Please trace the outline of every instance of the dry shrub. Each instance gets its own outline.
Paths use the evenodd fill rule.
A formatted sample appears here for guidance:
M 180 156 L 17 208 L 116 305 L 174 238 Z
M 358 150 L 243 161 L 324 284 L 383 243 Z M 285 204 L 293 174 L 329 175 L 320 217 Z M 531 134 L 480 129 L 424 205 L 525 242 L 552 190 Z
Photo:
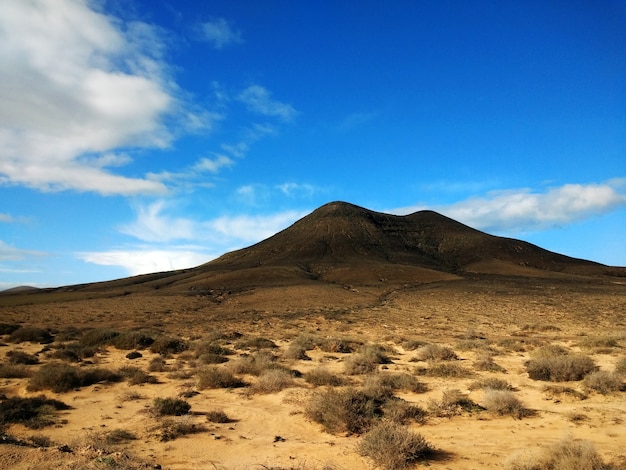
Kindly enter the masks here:
M 21 327 L 17 324 L 4 323 L 0 323 L 0 335 L 9 335 L 20 328 Z
M 238 388 L 248 385 L 228 370 L 218 367 L 206 367 L 197 372 L 197 384 L 199 389 L 212 388 Z
M 615 373 L 622 375 L 626 375 L 626 357 L 622 357 L 616 362 L 615 369 Z
M 418 423 L 424 423 L 427 415 L 427 412 L 419 406 L 402 399 L 396 397 L 392 397 L 386 401 L 382 407 L 384 418 L 399 424 L 405 424 L 411 421 Z
M 143 349 L 150 347 L 154 343 L 155 339 L 154 338 L 155 334 L 146 331 L 136 330 L 122 333 L 111 339 L 111 344 L 118 349 L 126 350 Z
M 159 382 L 156 377 L 149 374 L 137 367 L 131 366 L 125 366 L 118 370 L 119 374 L 131 385 L 135 385 L 147 383 L 155 384 Z
M 256 393 L 274 393 L 282 390 L 285 388 L 294 386 L 295 384 L 292 374 L 288 370 L 280 369 L 267 369 L 261 374 L 256 382 L 251 386 L 251 392 Z
M 11 350 L 6 353 L 6 357 L 10 365 L 19 365 L 17 364 L 26 365 L 31 365 L 38 364 L 39 360 L 37 356 L 23 352 L 24 351 Z
M 428 407 L 429 412 L 438 417 L 450 417 L 462 414 L 464 411 L 467 412 L 483 411 L 484 408 L 472 401 L 467 395 L 456 389 L 443 390 L 441 401 L 429 400 Z
M 180 416 L 188 414 L 192 406 L 187 401 L 177 398 L 154 398 L 151 409 L 152 413 L 156 416 Z
M 571 437 L 568 437 L 548 447 L 539 452 L 527 453 L 512 456 L 505 463 L 506 470 L 608 470 L 610 467 L 605 464 L 600 456 L 591 442 L 575 440 Z
M 160 356 L 153 358 L 150 362 L 148 366 L 148 371 L 151 372 L 163 372 L 167 370 L 167 364 L 164 358 Z
M 253 350 L 268 349 L 275 349 L 278 347 L 272 340 L 262 337 L 256 337 L 252 338 L 241 339 L 234 344 L 235 349 L 243 349 L 248 350 L 255 349 Z
M 8 341 L 12 343 L 18 343 L 27 342 L 45 344 L 53 343 L 53 337 L 48 329 L 28 326 L 24 326 L 17 329 L 10 334 Z
M 323 367 L 319 367 L 304 374 L 304 378 L 306 382 L 312 385 L 317 386 L 340 386 L 346 383 L 345 379 L 329 371 Z
M 65 364 L 57 363 L 48 363 L 40 367 L 31 377 L 28 384 L 27 389 L 31 391 L 37 391 L 47 389 L 51 390 L 56 393 L 60 393 L 67 392 L 71 390 L 101 382 L 118 382 L 122 377 L 117 373 L 106 369 L 96 368 L 79 368 Z
M 71 343 L 64 343 L 53 346 L 55 350 L 50 354 L 50 358 L 62 360 L 68 362 L 80 362 L 84 359 L 93 357 L 98 352 L 99 346 L 85 345 L 78 342 L 73 342 Z
M 505 390 L 501 390 L 487 389 L 485 393 L 483 404 L 487 410 L 500 416 L 511 416 L 517 419 L 533 415 L 532 411 L 527 409 L 519 399 L 515 396 L 513 392 Z
M 217 423 L 230 423 L 235 421 L 228 417 L 228 416 L 224 411 L 220 410 L 211 410 L 206 413 L 206 417 L 208 422 Z
M 413 340 L 408 340 L 403 342 L 402 345 L 403 348 L 408 351 L 413 351 L 418 349 L 428 344 L 430 344 L 426 341 L 417 339 L 411 339 Z
M 432 377 L 449 378 L 466 378 L 471 377 L 474 375 L 471 371 L 456 363 L 445 362 L 439 363 L 432 364 L 429 368 L 418 371 Z
M 415 393 L 423 393 L 428 390 L 426 385 L 413 375 L 406 373 L 380 373 L 367 376 L 364 380 L 363 385 L 364 389 L 373 395 L 389 395 L 394 391 L 398 390 Z
M 370 344 L 362 347 L 359 353 L 353 355 L 347 358 L 345 364 L 345 373 L 352 375 L 361 375 L 371 373 L 377 370 L 379 364 L 388 364 L 392 362 L 387 355 L 386 347 L 385 349 L 382 345 Z
M 105 345 L 110 344 L 115 337 L 119 336 L 120 333 L 112 329 L 108 328 L 97 328 L 88 330 L 83 333 L 79 340 L 79 343 L 84 346 L 101 346 Z
M 455 352 L 451 348 L 447 346 L 443 346 L 436 344 L 428 344 L 423 347 L 419 349 L 416 358 L 422 361 L 444 361 L 457 360 L 458 358 Z
M 328 338 L 320 342 L 319 346 L 322 351 L 330 353 L 343 353 L 345 354 L 352 353 L 359 344 L 359 342 L 344 338 Z
M 106 444 L 119 444 L 133 440 L 136 440 L 137 438 L 135 434 L 127 430 L 123 429 L 115 429 L 105 433 L 103 437 Z
M 457 341 L 456 348 L 463 351 L 471 350 L 475 350 L 489 352 L 493 352 L 493 348 L 491 346 L 491 341 L 487 339 L 477 338 L 470 339 L 466 339 L 458 342 Z
M 598 369 L 593 361 L 589 356 L 569 354 L 567 350 L 557 345 L 550 345 L 538 349 L 532 354 L 532 359 L 525 363 L 530 378 L 534 380 L 551 381 L 559 382 L 566 381 L 574 381 L 583 379 L 586 375 Z
M 612 372 L 600 371 L 596 371 L 587 375 L 583 380 L 583 385 L 587 391 L 592 390 L 604 395 L 623 390 L 624 384 L 620 375 Z
M 307 347 L 296 343 L 291 343 L 285 350 L 282 355 L 282 359 L 295 360 L 312 360 L 306 353 L 308 351 Z
M 253 355 L 244 355 L 237 360 L 229 363 L 228 367 L 233 373 L 240 374 L 246 374 L 258 376 L 266 369 L 283 367 L 276 362 L 277 358 L 270 351 L 260 351 Z
M 620 347 L 619 338 L 615 337 L 591 337 L 584 340 L 578 343 L 581 348 L 591 349 L 602 348 L 607 348 L 611 349 Z
M 25 398 L 17 397 L 5 398 L 0 401 L 0 427 L 9 424 L 19 423 L 31 429 L 38 429 L 55 423 L 50 419 L 56 411 L 69 409 L 70 407 L 61 401 L 50 399 L 43 396 Z
M 560 397 L 564 395 L 574 398 L 578 400 L 583 400 L 587 399 L 587 395 L 570 387 L 563 386 L 557 385 L 546 385 L 543 390 L 549 400 L 556 397 Z
M 396 423 L 383 421 L 374 427 L 361 438 L 357 447 L 359 454 L 370 458 L 376 466 L 388 470 L 393 470 L 406 468 L 430 455 L 434 451 L 429 443 L 419 434 L 415 433 Z
M 168 442 L 185 435 L 194 434 L 206 431 L 206 429 L 203 425 L 194 423 L 187 417 L 183 417 L 179 419 L 165 419 L 160 422 L 159 431 L 158 435 L 161 442 Z
M 154 353 L 160 354 L 162 356 L 168 356 L 172 354 L 177 354 L 187 350 L 189 346 L 183 339 L 166 336 L 161 336 L 156 338 L 150 346 L 150 351 Z
M 469 385 L 469 390 L 488 389 L 494 390 L 515 391 L 515 388 L 507 382 L 503 380 L 496 378 L 491 377 L 478 380 Z
M 382 408 L 382 400 L 371 397 L 359 390 L 352 388 L 337 390 L 332 388 L 322 392 L 314 394 L 306 409 L 306 415 L 315 422 L 322 424 L 326 432 L 356 434 L 361 433 L 369 429 L 373 420 L 381 417 L 383 413 Z
M 487 354 L 480 354 L 477 358 L 473 365 L 476 370 L 492 372 L 505 372 L 505 369 L 496 363 L 493 359 L 491 355 Z
M 32 376 L 32 371 L 28 367 L 24 365 L 20 365 L 0 364 L 0 378 L 26 378 Z

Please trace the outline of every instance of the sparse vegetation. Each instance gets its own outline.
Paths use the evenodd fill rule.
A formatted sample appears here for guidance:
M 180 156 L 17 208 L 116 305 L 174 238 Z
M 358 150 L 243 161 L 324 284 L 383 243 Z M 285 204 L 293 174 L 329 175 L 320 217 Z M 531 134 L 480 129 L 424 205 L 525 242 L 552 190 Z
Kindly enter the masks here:
M 237 377 L 231 371 L 215 366 L 211 366 L 201 369 L 196 375 L 198 388 L 202 389 L 209 388 L 236 388 L 243 387 L 247 385 L 244 381 Z
M 532 411 L 526 408 L 521 401 L 515 396 L 513 392 L 506 390 L 502 390 L 486 389 L 483 405 L 487 410 L 500 416 L 511 416 L 517 419 L 533 415 Z
M 120 380 L 121 376 L 117 373 L 106 369 L 96 368 L 78 368 L 70 365 L 58 363 L 48 363 L 41 366 L 30 378 L 27 388 L 32 391 L 36 391 L 48 389 L 54 392 L 59 393 L 67 392 L 74 389 L 102 382 L 115 382 Z
M 516 389 L 507 382 L 503 380 L 496 378 L 490 377 L 488 378 L 480 379 L 476 381 L 469 385 L 469 390 L 485 389 L 498 390 L 509 391 L 513 391 Z
M 428 387 L 415 376 L 405 373 L 379 373 L 366 376 L 363 383 L 363 388 L 371 394 L 376 395 L 387 395 L 394 391 L 398 390 L 415 393 L 424 393 Z
M 474 368 L 479 371 L 498 372 L 505 372 L 505 369 L 496 363 L 493 358 L 490 354 L 480 354 L 474 363 Z
M 141 369 L 137 367 L 131 366 L 126 366 L 119 369 L 119 374 L 131 385 L 143 384 L 148 383 L 159 383 L 156 377 L 147 373 Z
M 424 374 L 431 377 L 450 378 L 466 378 L 474 376 L 473 372 L 467 369 L 458 363 L 448 362 L 443 362 L 441 363 L 436 363 L 432 364 L 427 368 L 418 370 L 419 374 Z
M 263 337 L 254 337 L 252 338 L 243 338 L 236 342 L 233 346 L 237 349 L 251 350 L 272 349 L 276 349 L 277 345 L 271 340 Z
M 0 428 L 5 425 L 18 423 L 32 429 L 37 429 L 54 424 L 53 418 L 55 411 L 66 410 L 71 407 L 60 401 L 49 399 L 43 396 L 25 398 L 19 397 L 5 398 L 0 401 Z
M 582 355 L 573 355 L 565 353 L 556 353 L 552 355 L 541 348 L 543 352 L 527 362 L 526 367 L 530 378 L 534 380 L 551 381 L 557 382 L 582 380 L 586 375 L 596 370 L 597 368 L 594 362 L 590 357 Z
M 388 470 L 393 470 L 406 468 L 432 454 L 433 450 L 429 443 L 419 434 L 410 431 L 397 423 L 389 422 L 381 422 L 374 427 L 361 438 L 358 445 L 358 452 L 362 455 L 370 458 L 376 466 Z
M 251 387 L 251 392 L 256 393 L 274 393 L 284 389 L 295 385 L 293 377 L 288 370 L 280 369 L 267 369 L 262 372 L 258 379 Z
M 217 423 L 229 423 L 233 421 L 224 411 L 220 410 L 211 410 L 207 412 L 206 417 L 208 422 Z
M 183 339 L 166 336 L 158 336 L 154 341 L 149 348 L 151 352 L 159 354 L 166 357 L 172 354 L 177 354 L 187 350 L 189 346 Z
M 20 343 L 27 342 L 45 344 L 53 343 L 53 337 L 48 329 L 30 326 L 22 326 L 12 332 L 9 336 L 8 341 L 12 343 Z
M 427 344 L 418 350 L 416 358 L 421 361 L 449 361 L 458 359 L 458 357 L 454 351 L 450 347 L 437 344 Z
M 160 422 L 158 434 L 159 440 L 163 442 L 168 442 L 174 440 L 179 437 L 191 434 L 194 434 L 207 431 L 203 425 L 192 422 L 186 416 L 179 419 L 165 419 Z
M 177 398 L 155 398 L 152 404 L 151 411 L 157 416 L 180 416 L 188 414 L 192 406 L 185 400 Z
M 456 389 L 443 390 L 441 401 L 429 400 L 428 407 L 429 412 L 438 417 L 450 417 L 458 415 L 464 412 L 471 412 L 482 411 L 485 409 L 473 401 L 467 395 Z
M 329 371 L 329 370 L 323 367 L 319 367 L 304 374 L 304 378 L 306 382 L 312 385 L 317 386 L 340 386 L 345 384 L 346 380 L 342 377 Z
M 11 350 L 7 352 L 6 357 L 8 360 L 8 364 L 12 365 L 16 365 L 20 364 L 25 365 L 31 365 L 38 364 L 39 360 L 37 356 L 20 351 L 16 350 Z
M 586 390 L 596 392 L 604 395 L 620 391 L 624 388 L 624 383 L 621 376 L 613 372 L 599 371 L 595 371 L 585 376 L 583 380 L 583 385 Z
M 522 454 L 514 455 L 505 462 L 505 469 L 510 470 L 608 470 L 609 468 L 603 461 L 591 442 L 575 440 L 570 437 L 568 437 L 546 448 L 539 452 L 526 452 Z

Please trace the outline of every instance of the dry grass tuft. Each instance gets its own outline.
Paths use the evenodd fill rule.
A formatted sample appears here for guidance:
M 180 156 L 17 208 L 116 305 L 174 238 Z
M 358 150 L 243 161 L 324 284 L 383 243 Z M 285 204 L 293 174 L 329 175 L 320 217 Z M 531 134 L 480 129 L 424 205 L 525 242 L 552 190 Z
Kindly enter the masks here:
M 418 350 L 416 357 L 418 360 L 425 361 L 446 361 L 457 360 L 458 357 L 454 351 L 450 347 L 437 344 L 427 344 Z
M 594 391 L 604 395 L 621 391 L 625 387 L 621 376 L 613 372 L 599 371 L 588 374 L 583 381 L 583 385 L 587 391 Z
M 197 372 L 197 382 L 198 388 L 203 389 L 210 388 L 214 389 L 219 388 L 237 388 L 246 386 L 247 384 L 228 370 L 214 366 L 206 367 Z
M 591 442 L 574 440 L 573 438 L 568 437 L 536 453 L 526 453 L 518 455 L 514 455 L 505 462 L 505 468 L 508 470 L 608 470 L 610 467 L 604 463 L 602 459 Z
M 378 424 L 362 437 L 357 448 L 360 454 L 370 458 L 376 466 L 388 470 L 404 469 L 425 458 L 433 452 L 432 446 L 419 434 L 415 433 L 396 423 L 384 421 Z
M 527 409 L 519 399 L 515 396 L 513 392 L 506 390 L 497 390 L 489 389 L 485 391 L 485 396 L 483 401 L 483 405 L 487 410 L 500 416 L 511 416 L 517 419 L 521 419 L 533 415 L 532 410 Z
M 561 348 L 557 346 L 552 348 L 548 347 L 540 348 L 538 354 L 534 354 L 532 359 L 526 362 L 526 366 L 529 377 L 534 380 L 551 381 L 559 382 L 566 381 L 575 381 L 583 379 L 586 375 L 598 369 L 594 362 L 590 357 L 582 355 L 573 355 L 569 354 Z
M 250 391 L 253 393 L 262 393 L 266 394 L 279 392 L 285 388 L 294 386 L 295 382 L 293 376 L 288 370 L 282 369 L 267 369 L 261 374 L 256 382 L 251 386 Z
M 441 401 L 429 400 L 428 407 L 429 412 L 438 417 L 450 417 L 462 414 L 464 412 L 470 412 L 483 411 L 484 408 L 472 401 L 467 395 L 456 389 L 443 390 Z
M 320 366 L 304 374 L 304 378 L 306 382 L 312 385 L 317 386 L 340 386 L 346 384 L 346 380 L 342 377 L 338 375 L 331 372 L 324 367 Z

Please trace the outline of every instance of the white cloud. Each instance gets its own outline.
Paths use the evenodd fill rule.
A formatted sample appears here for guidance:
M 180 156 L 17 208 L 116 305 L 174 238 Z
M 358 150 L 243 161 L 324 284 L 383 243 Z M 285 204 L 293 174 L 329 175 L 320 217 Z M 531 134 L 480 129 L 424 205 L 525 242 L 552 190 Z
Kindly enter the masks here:
M 192 239 L 196 237 L 195 223 L 189 219 L 178 217 L 170 217 L 162 213 L 166 206 L 165 201 L 158 201 L 148 206 L 138 208 L 137 220 L 131 224 L 121 226 L 118 230 L 122 233 L 126 234 L 147 242 L 167 242 L 175 240 L 188 239 Z
M 28 257 L 37 256 L 45 256 L 46 254 L 40 251 L 20 249 L 21 248 L 16 248 L 0 240 L 0 261 L 15 261 L 24 259 Z
M 564 225 L 596 215 L 606 213 L 621 207 L 626 207 L 626 194 L 619 192 L 622 179 L 600 184 L 566 184 L 559 187 L 551 188 L 544 192 L 534 192 L 528 189 L 522 189 L 490 192 L 485 197 L 475 197 L 451 205 L 434 207 L 433 209 L 474 228 L 495 232 L 515 233 L 542 230 Z M 426 208 L 423 205 L 408 208 L 398 209 L 393 212 L 405 214 Z
M 293 119 L 296 116 L 297 112 L 291 105 L 274 100 L 268 90 L 261 86 L 257 85 L 252 85 L 245 89 L 237 98 L 245 104 L 249 110 L 253 111 L 265 116 L 278 117 L 286 121 Z
M 300 184 L 291 182 L 287 182 L 277 186 L 280 191 L 287 196 L 304 195 L 309 196 L 315 193 L 318 189 L 314 186 L 309 184 Z
M 307 212 L 289 211 L 261 216 L 240 215 L 236 216 L 226 216 L 207 221 L 194 221 L 187 219 L 168 217 L 161 214 L 165 206 L 161 203 L 157 203 L 139 211 L 137 221 L 129 226 L 121 227 L 121 231 L 151 244 L 137 247 L 99 252 L 83 252 L 75 254 L 79 259 L 92 264 L 123 267 L 130 275 L 135 275 L 161 271 L 187 268 L 197 266 L 228 252 L 258 242 L 271 236 L 303 217 Z M 194 245 L 178 246 L 165 243 L 179 239 L 193 239 Z
M 375 112 L 362 112 L 360 113 L 354 113 L 346 117 L 339 125 L 339 131 L 346 132 L 358 128 L 367 123 L 375 119 L 379 114 Z
M 131 275 L 135 275 L 189 268 L 194 267 L 214 259 L 216 255 L 207 254 L 198 249 L 182 247 L 172 247 L 165 249 L 144 248 L 121 250 L 114 250 L 103 252 L 89 252 L 77 254 L 78 258 L 86 262 L 106 266 L 118 266 L 123 268 Z
M 275 214 L 255 216 L 246 215 L 232 216 L 224 216 L 202 224 L 209 230 L 226 238 L 230 244 L 243 243 L 255 243 L 265 239 L 271 236 L 290 225 L 303 216 L 308 212 L 296 211 L 287 211 Z
M 176 96 L 176 87 L 167 76 L 167 68 L 161 59 L 163 47 L 154 28 L 141 22 L 126 23 L 93 10 L 88 0 L 3 0 L 0 4 L 0 121 L 0 183 L 23 185 L 42 190 L 59 190 L 70 189 L 112 194 L 162 193 L 167 190 L 161 182 L 140 177 L 129 177 L 111 172 L 110 167 L 117 167 L 129 161 L 129 157 L 117 149 L 137 147 L 164 148 L 172 142 L 173 135 L 163 121 L 178 112 L 187 123 L 193 121 Z
M 229 167 L 234 165 L 234 161 L 228 157 L 221 155 L 216 155 L 215 159 L 204 158 L 200 159 L 193 167 L 193 171 L 207 171 L 214 174 L 219 172 L 219 170 L 225 167 Z
M 235 44 L 243 42 L 242 35 L 240 31 L 233 28 L 228 21 L 222 18 L 218 18 L 211 21 L 205 22 L 200 25 L 200 30 L 202 38 L 212 44 L 214 48 L 219 50 L 228 45 Z

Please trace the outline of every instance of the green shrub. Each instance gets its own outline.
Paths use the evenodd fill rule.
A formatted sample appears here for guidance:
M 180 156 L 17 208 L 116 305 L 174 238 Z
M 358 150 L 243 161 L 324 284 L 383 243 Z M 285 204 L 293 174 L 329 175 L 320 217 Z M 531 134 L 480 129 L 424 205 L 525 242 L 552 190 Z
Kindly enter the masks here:
M 192 406 L 187 401 L 177 398 L 154 398 L 151 409 L 156 416 L 179 416 L 188 414 Z
M 531 379 L 536 380 L 561 382 L 566 381 L 575 381 L 583 379 L 586 375 L 596 370 L 597 368 L 593 360 L 587 356 L 563 354 L 564 355 L 542 355 L 533 359 L 529 360 L 526 364 L 527 371 Z
M 607 394 L 620 391 L 623 389 L 624 385 L 621 375 L 612 372 L 600 371 L 594 371 L 583 378 L 583 386 L 588 390 L 592 390 L 601 394 Z
M 207 367 L 200 370 L 197 374 L 197 384 L 199 389 L 212 388 L 212 389 L 219 388 L 237 388 L 246 386 L 247 384 L 237 377 L 231 372 L 223 368 L 215 367 Z
M 83 369 L 65 364 L 55 363 L 48 363 L 40 367 L 31 377 L 28 384 L 27 389 L 33 391 L 48 389 L 54 392 L 59 393 L 67 392 L 71 390 L 101 382 L 115 382 L 120 380 L 121 376 L 116 373 L 106 369 L 95 368 Z
M 70 407 L 61 401 L 50 399 L 43 396 L 25 398 L 17 397 L 7 398 L 0 400 L 0 428 L 4 425 L 19 423 L 31 428 L 36 429 L 53 424 L 53 421 L 49 418 L 56 411 L 69 409 Z
M 371 459 L 376 466 L 388 470 L 395 470 L 407 468 L 415 463 L 428 457 L 434 451 L 429 443 L 419 434 L 410 431 L 401 425 L 391 422 L 381 422 L 364 435 L 359 442 L 357 449 L 360 454 Z
M 9 342 L 14 343 L 30 342 L 33 343 L 48 344 L 53 342 L 53 337 L 49 330 L 42 328 L 26 326 L 19 328 L 11 333 L 8 339 Z

